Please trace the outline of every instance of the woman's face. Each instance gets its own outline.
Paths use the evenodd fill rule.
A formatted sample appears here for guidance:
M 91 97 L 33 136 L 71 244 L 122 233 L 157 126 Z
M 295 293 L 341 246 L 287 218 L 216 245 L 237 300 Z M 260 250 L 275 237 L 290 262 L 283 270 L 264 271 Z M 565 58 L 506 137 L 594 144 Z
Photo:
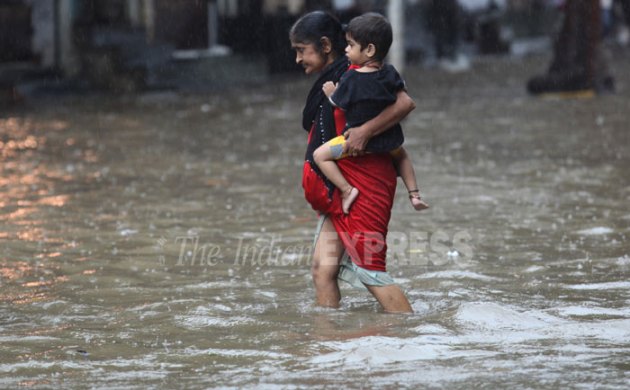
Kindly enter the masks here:
M 318 51 L 314 43 L 304 43 L 292 42 L 292 47 L 296 53 L 296 63 L 300 65 L 304 68 L 305 74 L 317 73 L 323 70 L 328 64 L 332 63 L 332 56 L 328 54 L 331 50 L 324 43 L 322 51 Z

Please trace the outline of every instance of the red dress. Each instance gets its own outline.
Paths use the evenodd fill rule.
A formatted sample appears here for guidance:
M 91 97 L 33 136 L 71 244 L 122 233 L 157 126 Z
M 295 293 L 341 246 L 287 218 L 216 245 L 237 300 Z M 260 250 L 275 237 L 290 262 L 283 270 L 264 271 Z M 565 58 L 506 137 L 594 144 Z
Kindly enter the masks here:
M 306 198 L 316 211 L 328 215 L 353 262 L 364 269 L 379 271 L 386 271 L 386 255 L 387 249 L 386 240 L 396 187 L 397 174 L 391 156 L 387 153 L 345 158 L 337 161 L 340 170 L 349 183 L 360 191 L 348 215 L 342 213 L 340 195 L 337 189 L 332 192 L 332 196 L 322 177 L 313 170 L 308 161 L 304 164 L 303 183 Z M 337 134 L 341 135 L 346 124 L 344 112 L 335 108 L 334 117 Z M 314 125 L 309 132 L 309 144 L 315 129 Z

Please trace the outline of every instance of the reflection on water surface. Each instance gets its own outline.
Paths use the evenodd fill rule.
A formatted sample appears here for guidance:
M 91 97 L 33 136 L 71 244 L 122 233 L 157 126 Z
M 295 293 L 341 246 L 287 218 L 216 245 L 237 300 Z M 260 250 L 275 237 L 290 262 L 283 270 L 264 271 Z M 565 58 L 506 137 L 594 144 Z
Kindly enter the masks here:
M 473 383 L 497 387 L 623 387 L 627 382 L 630 330 L 629 179 L 627 171 L 630 155 L 627 128 L 627 91 L 591 100 L 542 100 L 525 96 L 521 77 L 534 62 L 491 61 L 478 64 L 476 74 L 452 75 L 412 68 L 406 78 L 419 107 L 403 126 L 420 182 L 432 209 L 415 214 L 400 190 L 391 222 L 389 269 L 409 295 L 416 313 L 410 316 L 384 315 L 366 293 L 345 289 L 341 311 L 313 308 L 308 255 L 316 217 L 302 199 L 299 178 L 306 135 L 299 128 L 302 103 L 311 80 L 302 79 L 220 96 L 179 96 L 170 92 L 131 97 L 68 97 L 38 101 L 0 117 L 0 343 L 1 387 L 157 387 L 304 386 L 311 385 L 387 387 L 395 386 L 468 387 Z

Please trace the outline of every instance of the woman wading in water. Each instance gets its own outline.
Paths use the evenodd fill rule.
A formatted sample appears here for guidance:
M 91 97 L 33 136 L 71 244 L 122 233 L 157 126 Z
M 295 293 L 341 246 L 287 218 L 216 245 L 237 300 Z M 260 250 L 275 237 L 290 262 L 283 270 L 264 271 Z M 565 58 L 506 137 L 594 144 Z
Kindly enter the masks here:
M 397 124 L 416 107 L 413 101 L 404 90 L 397 93 L 396 101 L 373 119 L 356 128 L 349 129 L 345 134 L 348 157 L 337 161 L 339 168 L 348 181 L 363 194 L 355 200 L 350 214 L 343 214 L 339 191 L 322 175 L 313 160 L 313 153 L 319 146 L 342 133 L 346 123 L 343 111 L 332 107 L 321 88 L 328 80 L 337 84 L 350 65 L 344 53 L 346 45 L 345 34 L 340 23 L 330 14 L 320 11 L 315 11 L 305 15 L 294 24 L 290 32 L 291 44 L 296 53 L 296 62 L 302 66 L 306 74 L 319 74 L 309 93 L 303 112 L 302 126 L 308 133 L 308 143 L 303 170 L 303 185 L 306 199 L 320 215 L 319 225 L 316 233 L 312 264 L 312 273 L 316 294 L 316 303 L 321 306 L 338 308 L 341 298 L 337 279 L 345 280 L 355 286 L 365 286 L 387 312 L 413 312 L 410 304 L 402 291 L 386 271 L 386 238 L 396 187 L 397 173 L 390 153 L 361 154 L 368 140 Z

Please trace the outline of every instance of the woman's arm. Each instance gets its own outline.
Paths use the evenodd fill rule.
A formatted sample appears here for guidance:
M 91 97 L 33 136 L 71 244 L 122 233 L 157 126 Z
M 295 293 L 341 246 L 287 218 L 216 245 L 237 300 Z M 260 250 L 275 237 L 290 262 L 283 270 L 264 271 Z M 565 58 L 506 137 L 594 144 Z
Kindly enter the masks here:
M 397 93 L 397 99 L 395 103 L 391 104 L 376 117 L 366 122 L 362 125 L 358 127 L 348 129 L 345 134 L 347 141 L 346 145 L 348 154 L 356 154 L 363 151 L 369 139 L 385 131 L 401 121 L 416 107 L 413 100 L 404 90 Z

